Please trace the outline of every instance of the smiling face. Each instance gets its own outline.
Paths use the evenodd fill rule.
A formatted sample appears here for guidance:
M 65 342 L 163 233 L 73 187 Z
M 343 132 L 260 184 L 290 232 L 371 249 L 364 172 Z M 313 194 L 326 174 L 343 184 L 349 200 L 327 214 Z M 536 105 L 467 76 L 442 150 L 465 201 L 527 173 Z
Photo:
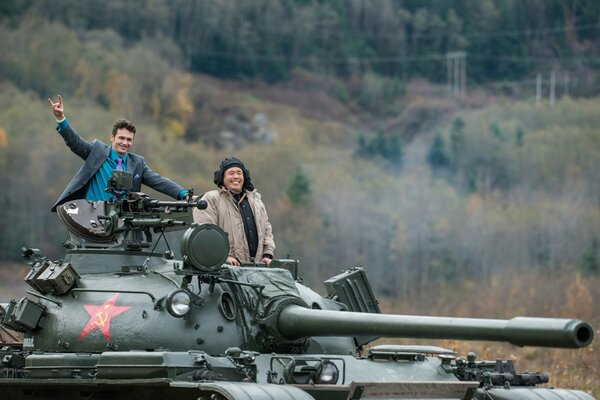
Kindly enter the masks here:
M 223 175 L 223 183 L 226 189 L 234 193 L 241 193 L 244 183 L 244 177 L 242 169 L 238 167 L 231 167 L 226 170 Z
M 119 156 L 123 156 L 129 149 L 132 146 L 135 134 L 124 128 L 119 128 L 115 134 L 110 136 L 111 146 Z

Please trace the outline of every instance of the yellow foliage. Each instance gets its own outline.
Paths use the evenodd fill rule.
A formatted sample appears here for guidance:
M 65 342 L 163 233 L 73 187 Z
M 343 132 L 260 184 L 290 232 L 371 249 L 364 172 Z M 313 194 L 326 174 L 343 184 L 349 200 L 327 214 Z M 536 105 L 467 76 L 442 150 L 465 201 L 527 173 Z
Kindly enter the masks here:
M 583 281 L 580 274 L 576 274 L 575 280 L 570 284 L 566 291 L 567 299 L 563 309 L 563 315 L 590 320 L 594 317 L 594 301 L 590 292 L 590 289 L 587 282 Z
M 4 148 L 7 147 L 8 143 L 8 136 L 4 128 L 0 127 L 0 148 Z
M 183 123 L 173 119 L 170 119 L 167 123 L 165 127 L 165 136 L 173 138 L 180 138 L 184 136 L 185 132 L 185 126 Z
M 124 74 L 118 71 L 114 70 L 109 73 L 108 79 L 105 84 L 105 90 L 109 105 L 109 109 L 119 115 L 127 115 L 130 108 L 126 103 L 125 98 L 126 98 L 125 94 L 129 88 L 129 78 Z
M 191 102 L 188 95 L 188 89 L 182 86 L 175 94 L 175 103 L 177 111 L 180 116 L 183 120 L 188 120 L 191 116 L 194 110 L 193 104 Z
M 160 92 L 156 92 L 156 99 L 152 98 L 152 108 L 154 119 L 167 118 L 172 118 L 180 120 L 185 125 L 194 114 L 194 104 L 190 98 L 189 89 L 194 86 L 194 83 L 188 74 L 176 74 L 167 77 L 160 88 Z

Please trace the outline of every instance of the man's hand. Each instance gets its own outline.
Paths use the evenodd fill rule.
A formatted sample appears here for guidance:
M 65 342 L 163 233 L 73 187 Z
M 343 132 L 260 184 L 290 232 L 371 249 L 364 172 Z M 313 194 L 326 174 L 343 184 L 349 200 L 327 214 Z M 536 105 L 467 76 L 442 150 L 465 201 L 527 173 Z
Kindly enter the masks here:
M 227 264 L 235 266 L 240 266 L 240 262 L 235 258 L 231 256 L 228 256 L 226 262 Z
M 263 257 L 262 262 L 266 264 L 267 267 L 269 267 L 272 260 L 271 258 L 267 257 Z
M 62 99 L 60 95 L 58 95 L 58 102 L 56 103 L 52 102 L 52 101 L 49 97 L 48 102 L 54 115 L 58 122 L 65 118 L 64 113 L 63 103 Z

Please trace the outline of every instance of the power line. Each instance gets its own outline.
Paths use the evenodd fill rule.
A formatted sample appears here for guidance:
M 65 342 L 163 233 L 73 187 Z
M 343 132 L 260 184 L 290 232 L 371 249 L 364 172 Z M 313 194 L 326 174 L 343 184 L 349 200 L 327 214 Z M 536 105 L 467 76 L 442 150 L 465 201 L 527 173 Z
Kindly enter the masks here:
M 499 56 L 477 55 L 471 55 L 470 59 L 488 60 L 495 61 L 525 62 L 539 61 L 541 62 L 546 61 L 559 61 L 562 63 L 569 63 L 580 62 L 595 63 L 600 62 L 600 57 L 570 57 L 566 58 L 550 57 L 515 56 Z
M 239 60 L 287 61 L 292 61 L 298 63 L 304 63 L 314 65 L 339 64 L 345 63 L 349 64 L 364 63 L 378 64 L 385 63 L 411 63 L 429 61 L 441 61 L 446 59 L 448 53 L 440 54 L 432 54 L 416 56 L 392 56 L 382 57 L 374 56 L 362 57 L 358 56 L 338 57 L 302 57 L 288 56 L 266 55 L 252 55 L 228 52 L 196 52 L 195 55 L 204 56 L 221 57 Z M 595 63 L 600 62 L 600 57 L 571 57 L 567 58 L 547 57 L 515 56 L 470 55 L 468 59 L 473 60 L 506 61 L 509 62 L 543 62 L 554 61 L 571 64 L 576 62 Z
M 485 36 L 489 37 L 502 36 L 517 36 L 521 35 L 525 36 L 529 36 L 541 34 L 556 33 L 560 33 L 576 31 L 596 29 L 600 29 L 600 24 L 596 23 L 597 24 L 592 24 L 569 27 L 542 28 L 538 29 L 512 30 L 499 31 L 485 32 L 475 32 L 463 35 L 466 37 L 480 37 Z
M 567 27 L 566 26 L 532 29 L 510 30 L 487 31 L 457 32 L 455 33 L 466 38 L 497 37 L 532 36 L 546 34 L 558 34 L 568 32 L 582 31 L 600 29 L 600 23 L 596 23 Z M 385 32 L 371 33 L 359 29 L 349 30 L 338 30 L 334 28 L 330 29 L 321 29 L 318 31 L 339 37 L 355 35 L 365 35 L 371 38 L 397 38 L 403 31 L 392 33 L 383 33 Z M 408 36 L 404 35 L 405 38 L 418 39 L 425 39 L 436 38 L 449 35 L 447 31 L 441 31 L 433 33 L 414 33 Z M 261 27 L 256 29 L 263 32 L 271 33 L 292 34 L 293 30 L 289 28 L 280 29 L 274 28 Z
M 225 52 L 195 52 L 194 55 L 206 56 L 225 57 L 243 60 L 278 60 L 282 61 L 287 60 L 292 60 L 295 62 L 305 62 L 315 64 L 324 64 L 323 60 L 328 63 L 355 62 L 414 62 L 432 60 L 441 60 L 446 58 L 446 54 L 434 54 L 419 56 L 400 56 L 378 57 L 362 57 L 358 56 L 318 58 L 287 56 L 265 55 L 253 55 Z

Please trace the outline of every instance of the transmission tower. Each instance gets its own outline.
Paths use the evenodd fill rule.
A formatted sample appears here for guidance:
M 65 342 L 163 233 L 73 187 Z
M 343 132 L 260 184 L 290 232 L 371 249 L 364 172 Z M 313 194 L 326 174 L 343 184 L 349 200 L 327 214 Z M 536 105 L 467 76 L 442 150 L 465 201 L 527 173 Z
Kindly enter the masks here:
M 447 89 L 450 96 L 457 96 L 466 93 L 466 52 L 460 51 L 458 52 L 448 52 L 446 55 L 447 77 Z

